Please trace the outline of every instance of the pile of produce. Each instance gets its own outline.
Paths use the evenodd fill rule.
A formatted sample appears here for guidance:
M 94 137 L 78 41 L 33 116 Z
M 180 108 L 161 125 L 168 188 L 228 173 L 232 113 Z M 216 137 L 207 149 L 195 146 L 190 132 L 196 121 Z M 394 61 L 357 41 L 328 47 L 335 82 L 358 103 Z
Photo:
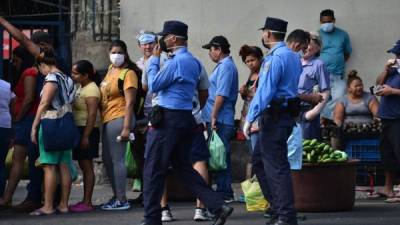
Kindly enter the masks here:
M 343 131 L 346 136 L 358 136 L 363 137 L 378 136 L 378 135 L 381 131 L 381 127 L 382 125 L 380 121 L 376 120 L 374 122 L 368 123 L 347 123 L 343 125 Z
M 306 163 L 319 163 L 340 162 L 344 162 L 348 160 L 348 157 L 346 153 L 342 151 L 338 150 L 334 150 L 332 147 L 325 143 L 321 143 L 319 142 L 315 139 L 311 140 L 304 140 L 303 143 L 303 162 Z
M 369 123 L 346 123 L 341 127 L 339 127 L 332 123 L 333 124 L 326 124 L 325 126 L 321 127 L 321 131 L 322 139 L 325 141 L 330 141 L 331 138 L 340 138 L 345 137 L 350 139 L 353 138 L 374 138 L 378 137 L 381 131 L 382 123 L 378 120 L 374 120 L 373 122 Z

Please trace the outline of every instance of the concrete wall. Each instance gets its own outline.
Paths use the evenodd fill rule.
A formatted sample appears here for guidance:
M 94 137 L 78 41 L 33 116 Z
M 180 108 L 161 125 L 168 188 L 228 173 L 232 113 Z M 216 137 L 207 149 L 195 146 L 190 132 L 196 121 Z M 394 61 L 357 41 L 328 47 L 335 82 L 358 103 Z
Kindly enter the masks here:
M 216 66 L 209 60 L 207 50 L 201 49 L 201 45 L 207 43 L 213 36 L 221 34 L 227 37 L 232 46 L 231 51 L 239 70 L 241 84 L 247 79 L 248 71 L 238 56 L 238 50 L 242 44 L 256 45 L 261 46 L 261 32 L 256 30 L 263 25 L 266 16 L 279 17 L 289 22 L 288 31 L 299 28 L 311 31 L 319 29 L 319 14 L 322 9 L 330 8 L 335 11 L 336 25 L 349 32 L 354 52 L 348 62 L 346 70 L 357 69 L 360 75 L 364 78 L 366 89 L 372 84 L 378 74 L 382 69 L 385 62 L 391 56 L 385 51 L 392 46 L 395 40 L 400 39 L 400 33 L 398 28 L 400 0 L 348 0 L 344 1 L 320 0 L 282 0 L 278 1 L 270 0 L 249 0 L 245 1 L 233 0 L 171 0 L 165 1 L 149 0 L 145 1 L 139 0 L 121 0 L 121 21 L 120 26 L 121 38 L 129 44 L 130 53 L 133 59 L 139 58 L 139 52 L 137 48 L 135 37 L 140 29 L 160 31 L 164 21 L 174 19 L 181 20 L 189 25 L 189 45 L 192 52 L 202 60 L 209 72 Z M 243 101 L 238 100 L 237 109 L 238 113 Z

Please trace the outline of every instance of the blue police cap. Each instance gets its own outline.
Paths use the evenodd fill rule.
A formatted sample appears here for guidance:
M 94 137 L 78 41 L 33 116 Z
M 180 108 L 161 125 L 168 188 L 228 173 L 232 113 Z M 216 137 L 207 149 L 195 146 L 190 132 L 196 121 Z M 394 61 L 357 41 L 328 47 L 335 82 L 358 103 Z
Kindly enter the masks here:
M 391 49 L 387 50 L 388 53 L 399 54 L 400 54 L 400 40 L 398 40 Z
M 164 24 L 163 30 L 161 32 L 157 33 L 157 35 L 164 36 L 170 34 L 171 34 L 183 37 L 187 39 L 188 37 L 187 35 L 188 27 L 185 23 L 178 21 L 172 20 L 174 21 L 166 21 Z
M 263 30 L 267 29 L 268 30 L 280 32 L 285 33 L 287 32 L 287 28 L 288 22 L 284 20 L 278 18 L 268 17 L 267 16 L 264 27 L 263 27 L 258 30 Z

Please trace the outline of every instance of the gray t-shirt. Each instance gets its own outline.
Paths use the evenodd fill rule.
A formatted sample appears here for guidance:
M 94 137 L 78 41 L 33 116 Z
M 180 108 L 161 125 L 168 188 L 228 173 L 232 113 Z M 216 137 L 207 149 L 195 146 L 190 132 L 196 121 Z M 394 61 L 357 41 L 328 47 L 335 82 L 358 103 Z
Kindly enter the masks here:
M 348 95 L 344 96 L 340 101 L 343 105 L 345 109 L 344 122 L 345 123 L 369 123 L 373 121 L 373 116 L 369 109 L 369 103 L 373 100 L 374 96 L 367 92 L 364 92 L 362 98 L 359 102 L 355 103 L 351 102 L 348 97 Z

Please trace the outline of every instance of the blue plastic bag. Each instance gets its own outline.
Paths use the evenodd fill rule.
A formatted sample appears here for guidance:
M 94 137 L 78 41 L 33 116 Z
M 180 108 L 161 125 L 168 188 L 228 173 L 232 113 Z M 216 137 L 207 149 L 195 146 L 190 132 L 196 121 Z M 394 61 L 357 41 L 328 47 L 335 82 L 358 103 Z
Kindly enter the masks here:
M 294 126 L 291 134 L 287 141 L 288 149 L 288 159 L 290 164 L 290 168 L 293 170 L 300 170 L 302 167 L 302 162 L 303 144 L 302 131 L 301 127 L 299 123 L 296 123 L 296 126 Z

